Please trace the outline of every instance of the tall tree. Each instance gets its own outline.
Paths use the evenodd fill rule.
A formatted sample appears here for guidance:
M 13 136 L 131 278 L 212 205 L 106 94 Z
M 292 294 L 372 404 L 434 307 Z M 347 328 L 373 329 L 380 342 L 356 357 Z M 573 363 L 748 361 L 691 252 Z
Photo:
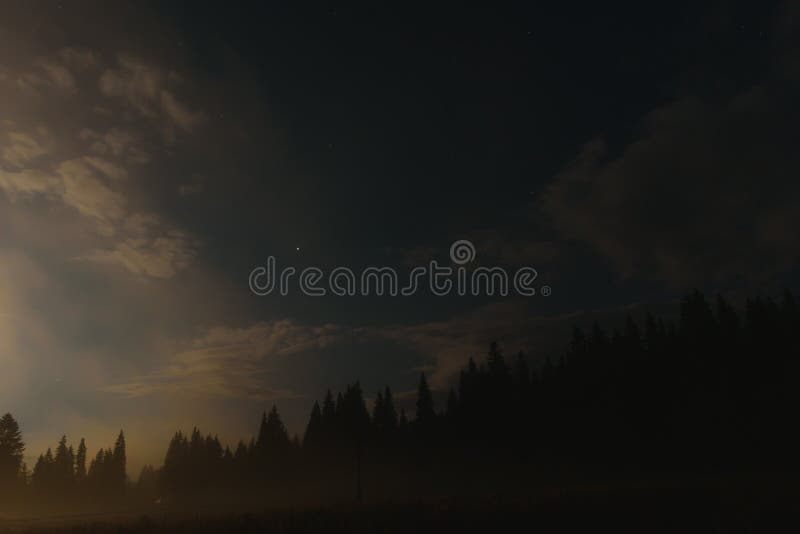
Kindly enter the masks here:
M 0 420 L 0 488 L 7 488 L 13 486 L 19 478 L 20 471 L 22 464 L 25 447 L 18 424 L 10 413 L 6 413 Z
M 384 390 L 383 403 L 383 413 L 382 418 L 384 427 L 389 430 L 393 430 L 397 427 L 398 421 L 397 412 L 393 400 L 391 389 L 387 385 Z
M 319 403 L 315 401 L 303 439 L 303 446 L 308 448 L 310 450 L 318 450 L 322 444 L 323 434 L 323 423 L 322 412 Z
M 434 404 L 431 392 L 427 383 L 426 377 L 424 373 L 422 373 L 420 378 L 416 407 L 416 422 L 422 426 L 427 426 L 431 424 L 435 418 Z
M 76 463 L 75 476 L 76 482 L 81 483 L 85 481 L 87 473 L 86 468 L 86 461 L 87 451 L 84 438 L 81 438 L 78 448 L 76 458 Z
M 490 375 L 495 377 L 504 378 L 508 373 L 508 368 L 498 342 L 493 341 L 490 345 L 487 360 L 487 364 Z
M 378 391 L 376 395 L 373 411 L 372 420 L 374 425 L 379 428 L 381 426 L 383 413 L 384 409 L 383 402 L 383 395 L 381 391 Z
M 40 455 L 35 465 L 32 475 L 33 489 L 40 495 L 44 495 L 51 491 L 54 477 L 54 470 L 55 464 L 51 449 L 49 447 L 44 455 Z
M 268 415 L 263 414 L 256 446 L 259 450 L 266 451 L 275 451 L 285 449 L 289 442 L 288 432 L 279 414 L 274 404 Z
M 67 490 L 72 483 L 74 479 L 73 467 L 74 463 L 74 456 L 71 449 L 67 444 L 67 439 L 65 435 L 59 440 L 57 447 L 54 460 L 55 478 L 54 482 L 59 490 L 63 491 Z
M 126 448 L 126 444 L 124 434 L 121 429 L 115 443 L 112 455 L 110 478 L 114 491 L 119 493 L 124 492 L 126 480 L 126 465 L 127 461 Z

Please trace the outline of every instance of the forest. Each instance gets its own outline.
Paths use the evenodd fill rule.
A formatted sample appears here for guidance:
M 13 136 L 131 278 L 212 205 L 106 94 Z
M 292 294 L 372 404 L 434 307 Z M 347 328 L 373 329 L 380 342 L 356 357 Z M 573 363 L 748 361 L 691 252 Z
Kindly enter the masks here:
M 646 315 L 640 325 L 631 317 L 609 332 L 596 323 L 587 331 L 575 327 L 567 351 L 534 367 L 524 353 L 506 356 L 498 343 L 492 343 L 484 361 L 469 360 L 439 407 L 423 373 L 420 377 L 413 413 L 398 408 L 390 388 L 378 391 L 369 407 L 358 380 L 339 393 L 328 392 L 312 408 L 303 437 L 289 435 L 276 406 L 263 414 L 254 438 L 229 445 L 198 429 L 173 434 L 161 467 L 146 466 L 135 478 L 126 472 L 126 445 L 122 431 L 112 448 L 102 449 L 87 463 L 84 439 L 74 448 L 64 436 L 29 468 L 23 460 L 26 445 L 18 423 L 10 413 L 0 418 L 0 500 L 6 508 L 78 510 L 141 505 L 192 507 L 210 503 L 244 510 L 262 504 L 393 502 L 457 496 L 533 495 L 539 488 L 588 482 L 610 484 L 623 480 L 656 481 L 732 476 L 750 473 L 795 472 L 798 468 L 796 421 L 800 400 L 797 379 L 800 368 L 800 314 L 794 297 L 788 290 L 781 299 L 752 298 L 738 311 L 721 296 L 710 302 L 697 291 L 683 298 L 674 319 Z

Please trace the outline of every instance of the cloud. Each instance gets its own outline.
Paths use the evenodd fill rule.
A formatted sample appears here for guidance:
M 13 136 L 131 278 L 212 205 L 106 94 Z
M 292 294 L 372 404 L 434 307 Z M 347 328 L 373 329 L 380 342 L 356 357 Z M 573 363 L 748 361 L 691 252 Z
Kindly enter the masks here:
M 196 255 L 198 243 L 195 238 L 176 230 L 172 230 L 153 238 L 128 238 L 116 244 L 112 250 L 96 249 L 78 259 L 104 263 L 120 265 L 132 274 L 166 279 L 175 276 L 178 272 L 191 264 Z
M 99 87 L 102 94 L 109 97 L 118 97 L 126 99 L 133 107 L 143 115 L 149 117 L 156 117 L 156 111 L 153 107 L 153 102 L 157 100 L 160 88 L 163 82 L 163 77 L 160 71 L 154 67 L 136 58 L 123 55 L 118 57 L 118 68 L 105 70 L 99 80 Z
M 795 239 L 772 240 L 767 229 L 776 225 L 775 213 L 800 213 L 800 187 L 787 177 L 800 172 L 800 160 L 788 134 L 796 120 L 780 93 L 769 87 L 758 87 L 718 104 L 685 99 L 655 110 L 644 120 L 644 134 L 614 155 L 601 138 L 587 144 L 576 159 L 549 186 L 541 205 L 563 235 L 587 242 L 609 260 L 625 276 L 639 275 L 681 286 L 701 280 L 728 280 L 742 272 L 762 272 L 770 266 L 781 267 L 796 260 L 799 242 Z
M 18 131 L 7 132 L 8 142 L 1 152 L 2 159 L 14 166 L 20 167 L 46 154 L 47 150 L 42 145 L 34 136 L 29 133 Z
M 581 314 L 577 313 L 558 315 L 540 315 L 532 314 L 527 303 L 519 299 L 488 304 L 454 316 L 445 320 L 407 325 L 392 325 L 370 329 L 364 334 L 407 346 L 428 357 L 430 363 L 418 370 L 426 370 L 433 389 L 444 390 L 453 384 L 471 356 L 478 362 L 482 361 L 490 343 L 497 340 L 504 347 L 509 358 L 521 351 L 538 361 L 561 354 L 563 340 Z
M 29 198 L 36 195 L 51 195 L 60 190 L 61 182 L 50 174 L 41 171 L 25 169 L 20 171 L 12 172 L 7 172 L 0 169 L 0 189 L 4 190 L 11 200 L 15 201 L 20 197 Z
M 52 85 L 59 89 L 67 91 L 76 91 L 76 80 L 70 71 L 64 66 L 54 62 L 45 61 L 40 64 L 42 69 L 46 73 L 47 77 Z
M 178 192 L 181 197 L 186 197 L 202 193 L 205 188 L 203 183 L 191 183 L 189 184 L 183 184 L 178 187 Z
M 66 204 L 76 208 L 84 215 L 102 220 L 106 223 L 120 218 L 123 210 L 124 198 L 120 193 L 111 190 L 104 182 L 110 181 L 121 181 L 127 179 L 127 169 L 107 159 L 91 156 L 84 156 L 65 160 L 55 166 L 55 170 L 51 171 L 50 161 L 44 156 L 52 156 L 54 151 L 45 147 L 52 144 L 47 128 L 40 127 L 33 131 L 9 131 L 6 135 L 9 141 L 0 154 L 1 159 L 16 169 L 11 171 L 0 170 L 0 187 L 10 193 L 17 194 L 59 194 Z M 47 143 L 42 142 L 43 137 Z
M 177 342 L 178 347 L 167 354 L 166 361 L 149 372 L 109 386 L 103 390 L 128 398 L 139 398 L 160 395 L 189 395 L 198 399 L 219 397 L 261 400 L 293 398 L 299 395 L 290 385 L 298 383 L 297 373 L 312 374 L 320 371 L 324 376 L 310 377 L 307 385 L 316 384 L 321 377 L 323 389 L 342 379 L 348 382 L 360 376 L 377 382 L 378 387 L 402 377 L 404 387 L 416 382 L 419 372 L 425 371 L 434 390 L 445 391 L 454 384 L 470 357 L 482 362 L 490 342 L 499 341 L 511 360 L 521 350 L 536 364 L 543 362 L 544 357 L 560 357 L 573 325 L 586 319 L 582 313 L 555 315 L 532 315 L 526 302 L 517 300 L 491 304 L 439 321 L 363 328 L 332 324 L 304 325 L 289 319 L 261 322 L 241 327 L 220 326 L 207 329 L 197 337 Z M 619 309 L 605 312 L 619 315 Z M 387 376 L 387 368 L 392 368 L 392 376 Z M 320 358 L 333 360 L 321 364 Z
M 181 270 L 189 266 L 196 257 L 200 242 L 196 237 L 172 227 L 155 213 L 135 213 L 125 218 L 119 226 L 119 232 L 123 237 L 110 249 L 96 249 L 78 257 L 76 259 L 121 266 L 133 275 L 165 279 L 172 278 Z
M 130 234 L 136 237 L 146 236 L 151 230 L 156 229 L 162 225 L 162 220 L 157 214 L 150 212 L 145 213 L 136 213 L 128 217 L 124 223 L 124 229 Z
M 40 57 L 32 62 L 31 69 L 20 73 L 15 77 L 3 76 L 6 80 L 13 79 L 18 89 L 36 94 L 38 89 L 54 89 L 63 93 L 72 94 L 78 91 L 78 80 L 75 76 L 86 70 L 94 67 L 97 63 L 97 56 L 88 49 L 65 47 L 53 53 Z
M 674 287 L 708 283 L 725 283 L 744 280 L 765 282 L 795 265 L 800 253 L 800 237 L 785 228 L 800 222 L 800 183 L 795 178 L 800 172 L 800 155 L 796 148 L 794 131 L 800 115 L 794 102 L 800 80 L 793 66 L 800 50 L 795 32 L 782 31 L 785 46 L 770 61 L 771 70 L 761 82 L 732 89 L 709 73 L 704 88 L 716 88 L 707 97 L 688 92 L 644 115 L 633 139 L 619 147 L 600 137 L 587 142 L 575 159 L 554 177 L 538 205 L 563 237 L 583 242 L 602 255 L 624 277 L 637 277 L 660 281 Z M 798 25 L 796 17 L 781 17 L 781 24 Z
M 95 67 L 99 61 L 96 54 L 92 51 L 85 48 L 66 47 L 59 50 L 57 53 L 58 58 L 66 65 L 78 71 L 85 70 Z
M 117 236 L 117 240 L 109 246 L 98 247 L 76 255 L 80 260 L 118 265 L 135 275 L 159 278 L 169 278 L 190 265 L 196 256 L 201 242 L 192 235 L 174 227 L 154 213 L 128 213 L 126 195 L 115 186 L 128 180 L 128 173 L 125 168 L 109 160 L 93 156 L 84 156 L 64 161 L 56 165 L 55 171 L 28 169 L 13 171 L 0 170 L 0 190 L 4 191 L 12 202 L 40 195 L 51 200 L 60 199 L 65 205 L 74 209 L 82 216 L 92 221 L 97 232 L 104 237 Z
M 201 112 L 194 112 L 189 109 L 178 101 L 171 92 L 165 90 L 161 92 L 161 104 L 164 111 L 167 115 L 175 124 L 186 132 L 190 132 L 205 120 L 205 115 Z
M 279 320 L 272 322 L 264 322 L 241 328 L 220 326 L 211 328 L 196 338 L 184 343 L 184 350 L 171 355 L 164 366 L 128 382 L 108 386 L 104 390 L 123 396 L 136 398 L 153 395 L 176 394 L 205 397 L 227 397 L 257 400 L 269 400 L 298 397 L 297 393 L 286 387 L 268 385 L 270 381 L 270 367 L 279 363 L 280 358 L 285 358 L 297 353 L 323 347 L 336 341 L 340 329 L 330 324 L 314 327 L 299 325 L 289 320 Z
M 60 176 L 64 187 L 63 200 L 66 204 L 76 209 L 83 215 L 94 219 L 100 232 L 105 235 L 112 235 L 115 231 L 115 224 L 124 217 L 126 200 L 124 195 L 111 189 L 104 181 L 103 176 L 118 179 L 125 176 L 123 170 L 111 163 L 94 158 L 80 158 L 66 161 L 57 166 L 56 172 Z
M 0 145 L 0 190 L 17 208 L 39 212 L 42 218 L 56 220 L 69 226 L 71 241 L 49 248 L 63 253 L 71 244 L 77 247 L 65 258 L 116 266 L 137 277 L 170 279 L 195 261 L 201 242 L 195 236 L 160 216 L 146 212 L 158 190 L 147 185 L 148 177 L 135 168 L 166 156 L 158 149 L 174 140 L 177 132 L 189 133 L 203 122 L 206 115 L 183 102 L 180 89 L 189 79 L 159 65 L 131 54 L 119 54 L 111 65 L 103 65 L 100 56 L 88 48 L 63 47 L 27 60 L 21 54 L 15 63 L 2 67 L 3 81 L 13 83 L 0 88 L 12 103 L 11 108 L 24 110 L 22 114 L 11 114 L 2 123 L 0 133 L 8 141 Z M 55 89 L 71 92 L 86 86 L 86 93 L 68 101 L 38 98 L 38 93 L 24 94 L 14 90 L 13 84 L 33 89 Z M 60 202 L 71 210 L 53 210 L 52 202 Z M 198 193 L 200 188 L 192 186 L 182 191 L 186 194 Z M 94 112 L 101 106 L 108 112 L 101 114 Z M 42 246 L 46 240 L 43 236 L 36 241 Z M 168 156 L 176 160 L 174 147 Z M 80 216 L 68 221 L 71 212 Z
M 142 147 L 138 138 L 135 134 L 127 130 L 115 127 L 109 128 L 109 130 L 102 134 L 87 128 L 82 129 L 79 134 L 79 139 L 90 143 L 90 148 L 92 152 L 104 156 L 112 156 L 118 158 L 122 158 L 128 163 L 138 165 L 148 163 L 151 158 L 150 154 Z
M 108 97 L 124 98 L 139 114 L 151 119 L 164 118 L 163 132 L 168 141 L 174 137 L 175 127 L 185 132 L 191 132 L 205 120 L 205 113 L 192 110 L 175 96 L 174 91 L 168 88 L 171 82 L 180 82 L 180 76 L 169 76 L 162 70 L 138 58 L 121 54 L 116 68 L 108 69 L 99 78 L 99 87 L 102 94 Z

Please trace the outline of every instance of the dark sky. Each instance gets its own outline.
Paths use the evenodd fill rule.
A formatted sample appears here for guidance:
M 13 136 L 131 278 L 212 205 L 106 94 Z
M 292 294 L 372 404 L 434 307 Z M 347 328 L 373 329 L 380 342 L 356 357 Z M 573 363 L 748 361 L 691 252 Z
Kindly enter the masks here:
M 0 377 L 0 410 L 17 413 L 35 453 L 64 434 L 86 433 L 91 448 L 108 445 L 121 424 L 129 431 L 133 463 L 159 462 L 170 433 L 196 424 L 229 440 L 252 433 L 260 411 L 276 402 L 293 432 L 301 432 L 313 400 L 358 378 L 369 393 L 389 383 L 404 399 L 424 369 L 439 394 L 445 392 L 468 356 L 481 356 L 494 338 L 511 354 L 523 349 L 534 362 L 559 354 L 573 325 L 667 309 L 691 287 L 733 295 L 774 293 L 796 284 L 800 195 L 797 143 L 800 10 L 789 2 L 519 3 L 471 9 L 456 5 L 301 6 L 285 3 L 4 2 L 0 12 L 0 359 L 9 370 Z M 450 244 L 467 238 L 478 252 L 473 266 L 535 267 L 552 296 L 437 297 L 424 290 L 410 297 L 254 296 L 247 276 L 271 254 L 281 266 L 349 267 L 390 266 L 404 273 L 433 259 L 448 264 Z

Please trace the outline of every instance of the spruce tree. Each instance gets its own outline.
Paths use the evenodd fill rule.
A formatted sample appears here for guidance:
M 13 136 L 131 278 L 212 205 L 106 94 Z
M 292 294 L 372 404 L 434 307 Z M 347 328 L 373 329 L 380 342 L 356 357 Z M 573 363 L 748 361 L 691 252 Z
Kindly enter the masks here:
M 416 406 L 416 420 L 419 425 L 423 426 L 427 426 L 431 424 L 435 418 L 434 406 L 431 392 L 428 386 L 426 378 L 424 373 L 422 373 L 420 379 L 418 390 L 418 394 Z
M 126 452 L 126 444 L 123 431 L 121 430 L 115 443 L 112 455 L 110 477 L 114 490 L 119 493 L 123 492 L 125 488 L 126 478 L 126 465 L 127 461 Z
M 76 462 L 75 477 L 77 482 L 80 483 L 84 482 L 87 474 L 86 469 L 86 459 L 87 451 L 84 438 L 81 438 L 79 446 L 77 451 L 76 458 Z
M 303 446 L 311 450 L 316 450 L 321 446 L 323 435 L 323 429 L 322 412 L 319 403 L 315 401 L 303 439 Z
M 4 489 L 12 487 L 18 479 L 22 463 L 25 446 L 18 424 L 10 413 L 6 413 L 0 420 L 0 489 Z

